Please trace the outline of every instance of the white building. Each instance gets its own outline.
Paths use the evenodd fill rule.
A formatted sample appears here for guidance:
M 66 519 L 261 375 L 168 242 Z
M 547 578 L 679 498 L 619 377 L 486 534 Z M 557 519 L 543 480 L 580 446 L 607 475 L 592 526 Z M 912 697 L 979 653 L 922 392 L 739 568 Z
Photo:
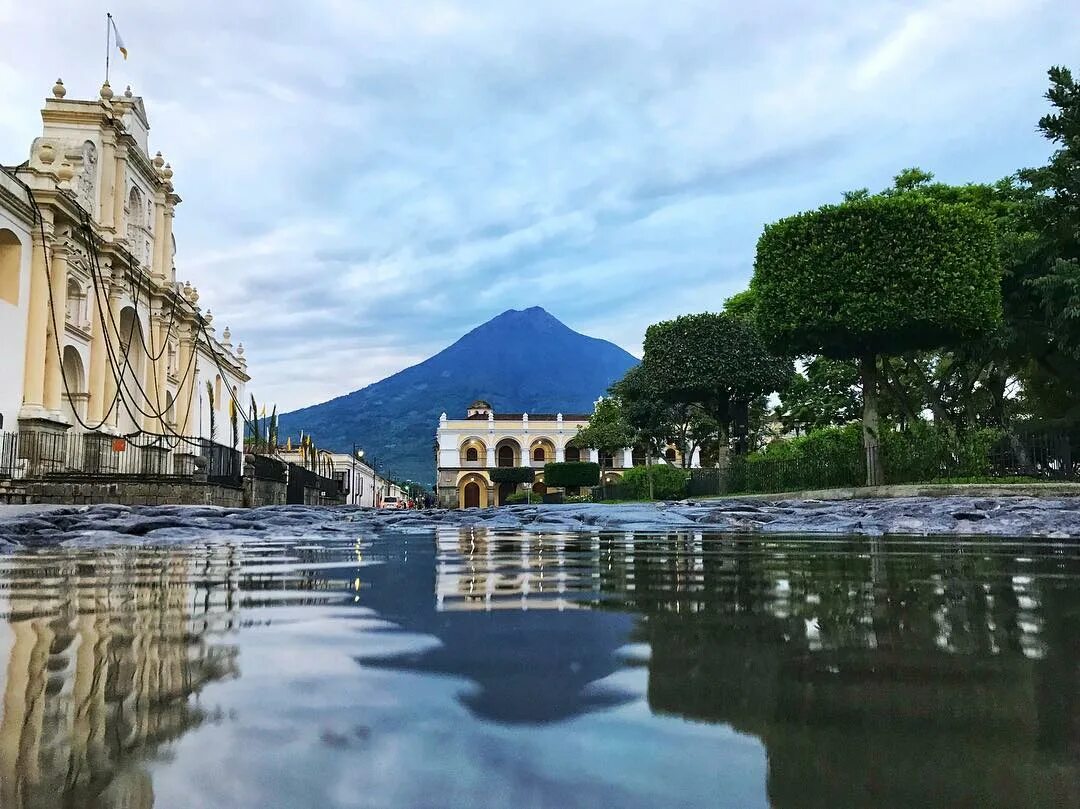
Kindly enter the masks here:
M 478 400 L 470 406 L 464 419 L 448 419 L 446 412 L 441 415 L 437 432 L 437 490 L 440 504 L 447 507 L 483 507 L 500 505 L 519 488 L 517 484 L 495 483 L 489 470 L 498 467 L 531 467 L 535 470 L 532 490 L 539 495 L 545 494 L 544 469 L 547 463 L 586 461 L 597 463 L 601 468 L 601 480 L 606 483 L 615 483 L 629 467 L 645 465 L 646 457 L 643 450 L 625 448 L 613 454 L 593 449 L 579 449 L 571 445 L 579 430 L 588 424 L 591 414 L 562 414 L 495 413 L 488 401 Z M 659 462 L 682 464 L 682 454 L 672 445 Z M 696 449 L 690 466 L 700 466 Z
M 142 99 L 129 90 L 117 97 L 106 83 L 94 100 L 69 100 L 59 79 L 42 110 L 43 133 L 31 146 L 28 160 L 0 171 L 0 357 L 0 429 L 51 433 L 86 432 L 109 436 L 209 437 L 211 410 L 215 417 L 218 443 L 233 444 L 228 402 L 234 396 L 242 408 L 249 378 L 242 344 L 234 347 L 228 327 L 218 336 L 209 314 L 201 312 L 197 290 L 176 280 L 177 245 L 172 224 L 180 199 L 174 187 L 172 167 L 148 148 L 149 123 Z
M 344 502 L 349 505 L 373 507 L 381 507 L 386 497 L 403 498 L 403 492 L 397 484 L 383 478 L 360 456 L 317 450 L 318 459 L 314 470 L 319 474 L 339 481 L 345 496 Z M 275 456 L 286 462 L 310 468 L 303 451 L 290 446 L 286 448 L 279 447 Z

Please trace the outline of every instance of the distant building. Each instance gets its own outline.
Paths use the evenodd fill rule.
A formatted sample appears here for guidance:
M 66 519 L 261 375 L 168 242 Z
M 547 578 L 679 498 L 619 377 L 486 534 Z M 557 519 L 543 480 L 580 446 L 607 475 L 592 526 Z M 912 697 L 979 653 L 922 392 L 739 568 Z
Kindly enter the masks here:
M 362 458 L 343 453 L 336 453 L 317 449 L 319 460 L 315 465 L 315 471 L 319 474 L 337 480 L 341 485 L 345 504 L 372 507 L 381 507 L 386 497 L 404 498 L 403 492 L 398 485 L 382 477 L 368 464 Z M 275 453 L 276 457 L 286 462 L 310 468 L 300 447 L 293 448 L 291 442 L 285 447 L 279 447 Z
M 579 429 L 589 424 L 590 414 L 495 413 L 488 402 L 479 399 L 468 408 L 465 419 L 450 420 L 444 412 L 440 418 L 437 434 L 437 486 L 440 505 L 453 508 L 485 507 L 500 505 L 520 488 L 519 484 L 495 483 L 488 470 L 493 468 L 530 466 L 536 470 L 532 489 L 538 496 L 548 491 L 544 481 L 544 466 L 550 462 L 590 461 L 600 464 L 603 482 L 616 482 L 626 468 L 645 464 L 645 453 L 629 447 L 613 454 L 570 446 Z M 671 446 L 662 462 L 681 464 L 681 454 Z M 699 465 L 696 452 L 691 466 Z

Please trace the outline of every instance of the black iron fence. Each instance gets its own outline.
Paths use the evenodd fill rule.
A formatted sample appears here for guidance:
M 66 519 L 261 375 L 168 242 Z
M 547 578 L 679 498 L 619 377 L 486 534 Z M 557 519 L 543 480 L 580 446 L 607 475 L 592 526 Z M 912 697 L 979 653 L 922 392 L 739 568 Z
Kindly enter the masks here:
M 288 463 L 288 480 L 286 494 L 286 502 L 290 504 L 303 504 L 305 500 L 305 489 L 314 489 L 328 496 L 336 497 L 342 495 L 342 481 L 322 476 L 307 468 L 293 463 Z
M 882 465 L 882 484 L 947 482 L 1080 481 L 1080 454 L 1072 450 L 1080 447 L 1080 431 L 1040 431 L 1012 431 L 994 439 L 992 433 L 983 432 L 983 439 L 971 440 L 942 433 L 915 441 L 904 440 L 903 434 L 887 436 L 879 449 Z M 865 451 L 857 444 L 835 448 L 822 457 L 773 457 L 768 454 L 730 455 L 724 468 L 690 469 L 685 494 L 689 497 L 732 494 L 773 493 L 864 486 L 867 480 Z M 609 483 L 589 490 L 593 500 L 624 500 L 638 496 L 635 490 L 618 483 Z
M 190 477 L 201 469 L 207 474 L 208 480 L 225 485 L 240 486 L 242 474 L 242 456 L 237 450 L 200 438 L 178 438 L 174 436 L 156 436 L 143 434 L 133 438 L 116 437 L 98 433 L 59 433 L 32 431 L 21 431 L 17 433 L 0 433 L 0 479 L 152 477 Z
M 253 454 L 254 464 L 254 474 L 256 479 L 261 480 L 285 483 L 287 479 L 287 475 L 288 465 L 283 461 L 266 455 Z

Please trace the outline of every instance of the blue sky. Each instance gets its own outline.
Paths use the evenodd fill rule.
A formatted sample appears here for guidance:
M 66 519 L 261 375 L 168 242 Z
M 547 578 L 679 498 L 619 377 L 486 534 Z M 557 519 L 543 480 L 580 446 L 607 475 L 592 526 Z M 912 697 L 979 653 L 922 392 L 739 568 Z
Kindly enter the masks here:
M 172 162 L 182 203 L 176 218 L 179 276 L 196 284 L 220 327 L 228 324 L 246 346 L 257 396 L 289 409 L 353 390 L 431 355 L 466 331 L 505 309 L 542 305 L 573 328 L 620 344 L 637 355 L 648 324 L 685 312 L 716 309 L 750 279 L 755 242 L 765 222 L 837 199 L 845 189 L 883 187 L 898 170 L 916 164 L 952 182 L 991 180 L 1046 159 L 1048 147 L 1035 130 L 1050 64 L 1080 65 L 1080 4 L 1059 0 L 936 0 L 932 2 L 721 2 L 450 0 L 313 0 L 301 4 L 264 0 L 162 4 L 114 0 L 110 5 L 131 56 L 114 67 L 113 86 L 145 96 L 153 145 Z M 22 161 L 41 124 L 36 111 L 58 75 L 75 98 L 95 95 L 103 74 L 104 7 L 96 3 L 0 1 L 0 162 Z

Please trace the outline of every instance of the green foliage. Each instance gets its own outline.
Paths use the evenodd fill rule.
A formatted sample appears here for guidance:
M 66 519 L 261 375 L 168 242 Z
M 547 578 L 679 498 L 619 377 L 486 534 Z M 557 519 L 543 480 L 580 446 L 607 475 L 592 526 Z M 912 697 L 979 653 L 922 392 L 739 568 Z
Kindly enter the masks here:
M 990 428 L 969 430 L 961 435 L 926 422 L 917 422 L 904 431 L 892 431 L 882 434 L 882 447 L 887 459 L 886 483 L 922 482 L 944 476 L 975 477 L 988 475 L 990 468 L 990 453 L 1002 436 L 1001 430 Z
M 511 505 L 529 503 L 536 503 L 541 502 L 542 497 L 530 493 L 525 491 L 515 492 L 505 498 L 502 505 Z
M 809 362 L 802 373 L 795 374 L 780 395 L 780 405 L 777 413 L 785 430 L 798 433 L 807 432 L 830 426 L 846 424 L 858 419 L 862 404 L 859 371 L 853 362 L 845 360 L 835 360 L 819 355 Z
M 728 490 L 734 492 L 775 492 L 861 486 L 864 476 L 864 460 L 859 424 L 819 429 L 803 437 L 771 443 L 764 451 L 751 454 L 732 463 L 729 472 Z M 880 440 L 887 460 L 885 471 L 885 483 L 927 482 L 945 477 L 980 478 L 989 474 L 991 453 L 1003 436 L 1000 430 L 990 428 L 971 430 L 961 435 L 941 426 L 921 421 L 904 430 L 885 430 Z
M 796 354 L 820 353 L 839 358 L 933 348 L 974 338 L 996 326 L 1001 316 L 1000 263 L 996 250 L 993 226 L 985 214 L 970 205 L 946 205 L 913 192 L 859 199 L 792 216 L 766 227 L 758 243 L 753 282 L 758 327 L 774 348 Z
M 535 471 L 532 467 L 496 467 L 488 470 L 488 473 L 493 483 L 499 484 L 503 483 L 518 484 L 534 481 Z
M 591 448 L 613 453 L 633 444 L 635 433 L 626 420 L 624 411 L 617 399 L 604 397 L 598 401 L 587 426 L 580 429 L 572 441 L 573 445 L 579 448 Z
M 684 316 L 649 326 L 646 333 L 643 364 L 656 387 L 669 402 L 697 405 L 716 422 L 721 438 L 725 442 L 735 416 L 752 398 L 781 389 L 792 372 L 791 362 L 774 355 L 767 350 L 751 322 L 730 313 L 703 313 Z
M 673 500 L 685 498 L 689 471 L 669 465 L 658 464 L 646 467 L 640 466 L 626 470 L 620 481 L 625 496 L 629 499 L 649 500 L 649 477 L 651 473 L 654 500 Z
M 546 463 L 544 470 L 544 482 L 547 487 L 563 488 L 577 486 L 589 487 L 598 485 L 600 477 L 600 464 L 588 462 L 564 462 L 562 463 Z

